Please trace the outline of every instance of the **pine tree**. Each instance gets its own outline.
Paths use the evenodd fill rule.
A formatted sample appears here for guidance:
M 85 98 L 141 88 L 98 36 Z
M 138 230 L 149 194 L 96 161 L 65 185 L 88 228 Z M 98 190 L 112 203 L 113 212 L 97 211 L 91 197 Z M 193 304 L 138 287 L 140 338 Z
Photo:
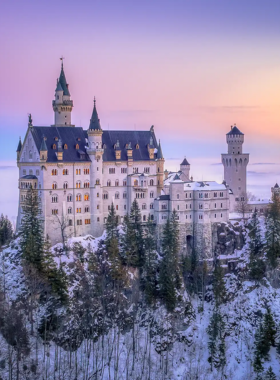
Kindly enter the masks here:
M 271 365 L 266 372 L 264 376 L 264 380 L 277 380 L 277 378 L 273 371 Z
M 250 279 L 256 281 L 256 283 L 259 283 L 261 279 L 265 276 L 266 269 L 266 265 L 264 261 L 263 260 L 259 258 L 251 257 L 251 259 L 249 265 L 249 275 Z
M 170 219 L 169 218 L 164 226 L 163 232 L 162 241 L 163 258 L 160 264 L 159 279 L 160 290 L 160 294 L 165 303 L 168 310 L 171 311 L 175 308 L 176 302 L 176 290 L 179 290 L 181 286 L 181 273 L 178 260 L 179 246 L 179 231 L 176 213 L 174 209 Z
M 266 222 L 266 234 L 267 246 L 266 244 L 267 257 L 272 267 L 275 268 L 277 265 L 277 258 L 280 257 L 280 198 L 278 194 L 274 194 L 272 198 L 272 202 L 269 207 Z
M 26 194 L 26 198 L 25 203 L 23 207 L 23 216 L 21 225 L 20 230 L 20 244 L 22 255 L 23 260 L 28 264 L 32 264 L 39 272 L 42 272 L 43 268 L 44 243 L 43 224 L 41 213 L 41 207 L 40 200 L 38 194 L 38 190 L 33 189 L 30 187 Z
M 146 297 L 148 304 L 152 304 L 155 300 L 157 295 L 157 261 L 156 246 L 155 229 L 155 225 L 149 216 L 147 223 L 144 229 L 144 240 L 145 258 L 145 262 L 143 276 L 143 284 Z
M 213 370 L 213 366 L 216 368 L 224 368 L 226 364 L 226 357 L 225 338 L 224 334 L 225 330 L 225 324 L 222 316 L 220 312 L 219 308 L 216 307 L 213 312 L 209 325 L 207 329 L 207 332 L 209 336 L 208 346 L 209 354 L 208 361 L 211 366 L 211 371 Z
M 258 217 L 257 211 L 256 208 L 253 214 L 249 227 L 250 229 L 249 233 L 250 241 L 249 245 L 250 249 L 250 256 L 255 258 L 259 256 L 261 253 L 263 246 L 261 238 L 260 223 Z
M 265 315 L 264 316 L 264 320 L 263 324 L 264 330 L 265 341 L 273 347 L 275 347 L 275 343 L 276 331 L 277 333 L 275 322 L 271 313 L 271 311 L 269 307 L 267 307 L 267 311 Z
M 106 237 L 105 242 L 106 246 L 108 245 L 112 238 L 113 239 L 114 238 L 118 240 L 119 236 L 118 229 L 118 221 L 115 209 L 114 204 L 112 203 L 109 211 L 106 223 Z
M 216 306 L 218 306 L 223 303 L 225 302 L 227 293 L 223 276 L 223 271 L 221 266 L 219 260 L 217 260 L 215 266 L 215 268 L 213 272 L 213 284 L 212 282 L 213 289 L 213 293 L 215 298 Z
M 3 214 L 1 214 L 0 221 L 0 247 L 8 243 L 12 240 L 13 236 L 13 229 L 12 224 L 6 215 L 6 217 L 5 218 Z

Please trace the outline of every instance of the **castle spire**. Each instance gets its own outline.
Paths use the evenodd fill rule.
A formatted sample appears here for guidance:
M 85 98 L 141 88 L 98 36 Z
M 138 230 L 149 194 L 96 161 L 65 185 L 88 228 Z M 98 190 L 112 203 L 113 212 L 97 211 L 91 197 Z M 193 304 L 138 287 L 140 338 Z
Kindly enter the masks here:
M 21 136 L 20 138 L 19 136 L 19 141 L 18 146 L 16 152 L 20 152 L 22 148 Z
M 157 159 L 163 159 L 163 156 L 161 147 L 160 140 L 159 141 L 157 155 Z
M 92 130 L 102 130 L 100 123 L 100 119 L 99 121 L 97 110 L 96 107 L 96 99 L 94 96 L 94 105 L 92 115 L 90 121 L 89 129 Z

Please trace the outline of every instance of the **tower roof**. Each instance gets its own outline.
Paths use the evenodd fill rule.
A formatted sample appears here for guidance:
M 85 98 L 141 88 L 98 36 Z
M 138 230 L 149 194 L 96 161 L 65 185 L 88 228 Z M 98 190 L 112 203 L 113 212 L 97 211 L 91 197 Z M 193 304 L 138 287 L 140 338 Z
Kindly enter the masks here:
M 19 141 L 18 146 L 16 152 L 20 152 L 22 147 L 21 138 L 19 138 Z
M 90 118 L 90 122 L 89 129 L 94 130 L 102 130 L 100 123 L 100 121 L 98 117 L 97 109 L 96 108 L 96 101 L 94 97 L 94 106 L 91 119 Z
M 43 135 L 42 143 L 41 144 L 40 151 L 47 151 L 48 150 L 46 145 L 45 138 Z
M 275 188 L 279 188 L 279 186 L 277 182 L 274 187 Z
M 184 158 L 184 159 L 180 165 L 190 165 L 186 158 Z
M 231 127 L 231 131 L 226 134 L 228 135 L 245 135 L 235 126 L 233 127 Z
M 70 92 L 69 91 L 68 86 L 65 75 L 63 65 L 63 61 L 61 65 L 61 70 L 59 79 L 58 81 L 56 90 L 59 91 L 63 90 L 63 95 L 70 96 Z
M 163 159 L 163 156 L 161 147 L 160 140 L 159 141 L 157 155 L 157 159 Z

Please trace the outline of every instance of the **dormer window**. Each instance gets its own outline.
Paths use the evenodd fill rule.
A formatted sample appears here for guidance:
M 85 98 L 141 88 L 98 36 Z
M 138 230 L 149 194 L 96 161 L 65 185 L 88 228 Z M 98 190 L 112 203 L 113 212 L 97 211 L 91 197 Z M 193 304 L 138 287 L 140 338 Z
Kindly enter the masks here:
M 76 150 L 80 149 L 79 148 L 79 144 L 76 144 Z
M 136 147 L 136 149 L 139 149 L 139 144 L 137 142 Z
M 81 141 L 81 139 L 79 138 L 77 138 L 77 141 Z
M 68 145 L 66 144 L 64 144 L 64 149 L 68 149 Z
M 58 137 L 55 137 L 54 140 L 57 141 L 58 141 Z
M 53 149 L 56 149 L 56 144 L 53 144 Z

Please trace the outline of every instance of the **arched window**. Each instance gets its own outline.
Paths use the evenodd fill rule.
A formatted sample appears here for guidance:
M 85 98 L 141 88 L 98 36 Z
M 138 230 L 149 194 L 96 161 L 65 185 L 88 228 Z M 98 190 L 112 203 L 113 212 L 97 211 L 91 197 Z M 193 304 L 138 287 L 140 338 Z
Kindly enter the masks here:
M 29 159 L 32 159 L 32 151 L 30 149 L 29 154 Z
M 123 199 L 126 199 L 127 197 L 127 193 L 125 191 L 123 194 Z
M 146 210 L 146 204 L 142 204 L 142 210 Z
M 154 192 L 150 192 L 150 198 L 154 198 Z
M 87 201 L 89 200 L 89 194 L 88 193 L 84 195 L 84 200 Z
M 57 184 L 55 181 L 52 185 L 52 189 L 55 190 L 53 189 L 57 189 Z
M 68 187 L 68 183 L 66 182 L 64 182 L 63 187 L 63 189 L 67 189 Z
M 85 212 L 89 212 L 89 206 L 85 206 Z
M 76 197 L 76 201 L 81 201 L 81 194 L 77 194 Z
M 119 180 L 116 180 L 115 182 L 115 186 L 119 186 Z
M 119 199 L 119 192 L 116 192 L 115 195 L 115 199 Z
M 150 217 L 153 222 L 154 219 L 154 215 L 151 215 Z
M 110 187 L 111 185 L 111 181 L 109 179 L 107 182 L 107 186 Z
M 82 182 L 78 181 L 76 183 L 76 188 L 81 188 L 81 183 Z
M 150 186 L 154 186 L 154 180 L 152 178 L 150 181 Z
M 68 169 L 63 169 L 63 175 L 68 175 L 69 173 L 68 174 Z
M 52 203 L 57 203 L 58 201 L 58 197 L 56 194 L 52 196 Z
M 79 144 L 76 144 L 76 150 L 80 149 L 79 148 Z
M 134 180 L 134 186 L 138 186 L 138 180 Z
M 139 144 L 136 144 L 136 149 L 139 149 Z
M 98 179 L 96 179 L 96 185 L 100 185 L 100 180 Z
M 72 202 L 72 194 L 68 194 L 67 197 L 67 202 Z
M 56 144 L 53 144 L 53 148 L 55 151 L 56 147 Z
M 72 214 L 72 208 L 70 207 L 68 207 L 68 214 Z
M 150 204 L 150 209 L 153 209 L 154 207 L 153 203 Z
M 52 171 L 52 175 L 57 175 L 58 174 L 57 169 L 53 169 Z
M 64 144 L 64 149 L 68 149 L 68 145 L 66 144 Z
M 87 182 L 84 182 L 84 188 L 89 188 L 90 186 L 89 181 L 85 181 Z
M 103 194 L 103 199 L 106 199 L 104 200 L 108 199 L 108 194 L 109 193 L 105 192 Z

